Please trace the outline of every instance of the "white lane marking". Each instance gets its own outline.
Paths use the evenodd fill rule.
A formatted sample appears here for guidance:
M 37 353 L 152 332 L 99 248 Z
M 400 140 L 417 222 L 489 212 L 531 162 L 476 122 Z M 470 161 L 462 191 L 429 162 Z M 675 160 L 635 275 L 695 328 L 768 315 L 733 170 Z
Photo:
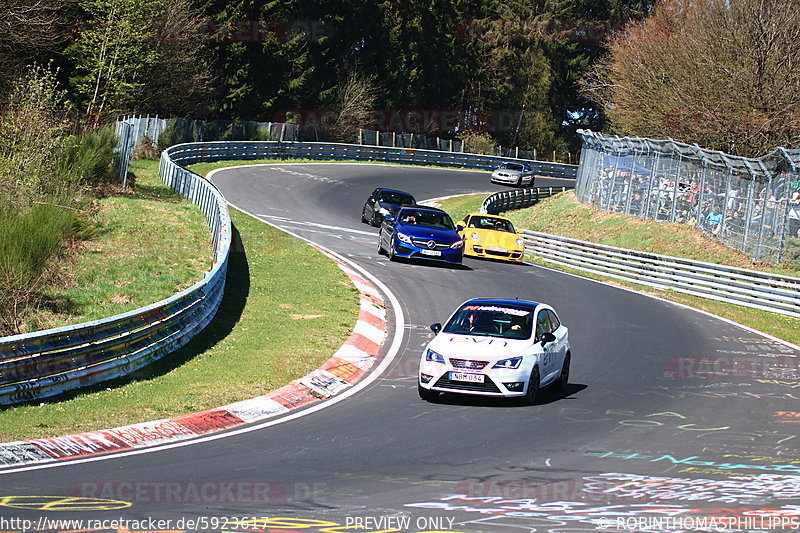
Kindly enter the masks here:
M 292 225 L 304 227 L 311 227 L 320 228 L 344 232 L 353 233 L 375 237 L 375 232 L 373 232 L 323 224 L 295 220 L 285 217 L 262 214 L 252 215 L 261 219 L 266 219 L 271 221 L 282 222 Z
M 307 239 L 268 222 L 261 220 L 296 238 L 319 248 L 348 264 L 380 288 L 390 301 L 395 317 L 395 327 L 392 342 L 386 355 L 372 373 L 351 388 L 336 396 L 284 417 L 244 428 L 193 439 L 153 447 L 72 460 L 64 460 L 53 463 L 47 463 L 16 468 L 0 470 L 0 475 L 101 461 L 161 451 L 214 441 L 264 429 L 312 414 L 345 400 L 376 382 L 393 361 L 400 351 L 405 327 L 405 317 L 399 301 L 386 285 L 364 268 L 339 254 Z M 262 220 L 257 216 L 230 203 L 234 208 L 256 219 Z M 216 170 L 208 174 L 209 181 Z

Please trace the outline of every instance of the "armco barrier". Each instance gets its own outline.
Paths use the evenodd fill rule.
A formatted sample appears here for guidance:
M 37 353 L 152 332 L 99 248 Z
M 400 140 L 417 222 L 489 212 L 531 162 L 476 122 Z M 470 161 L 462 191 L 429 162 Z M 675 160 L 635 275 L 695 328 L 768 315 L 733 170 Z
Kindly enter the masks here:
M 526 230 L 523 230 L 527 252 L 556 264 L 662 289 L 669 289 L 688 294 L 800 318 L 800 278 L 785 276 L 769 273 L 624 249 Z
M 481 211 L 483 213 L 496 215 L 509 210 L 518 209 L 529 207 L 537 203 L 541 200 L 572 188 L 573 187 L 536 187 L 530 188 L 520 189 L 495 193 L 486 198 L 482 204 Z
M 508 161 L 524 161 L 513 159 L 463 153 L 404 148 L 313 142 L 244 141 L 236 142 L 226 142 L 189 143 L 177 145 L 170 149 L 172 158 L 176 163 L 184 165 L 196 162 L 231 159 L 299 158 L 321 160 L 352 160 L 385 162 L 401 164 L 446 166 L 482 170 L 491 170 Z M 577 165 L 524 160 L 536 171 L 538 176 L 575 179 L 577 171 Z
M 231 235 L 230 219 L 225 199 L 210 183 L 180 166 L 197 162 L 232 159 L 293 158 L 374 161 L 406 164 L 451 166 L 474 169 L 490 170 L 511 159 L 489 156 L 415 149 L 309 142 L 242 141 L 180 144 L 165 150 L 160 162 L 160 174 L 164 183 L 198 206 L 206 216 L 212 239 L 214 265 L 202 281 L 166 300 L 123 314 L 92 322 L 33 333 L 0 338 L 0 406 L 41 399 L 124 376 L 149 364 L 185 344 L 208 324 L 217 311 L 223 295 Z M 576 178 L 577 165 L 528 161 L 544 177 Z
M 0 338 L 0 404 L 5 405 L 40 399 L 125 376 L 151 363 L 185 344 L 208 324 L 215 314 L 222 300 L 231 239 L 231 227 L 227 204 L 223 196 L 207 181 L 172 162 L 168 150 L 162 154 L 160 169 L 163 182 L 200 207 L 205 215 L 211 232 L 213 248 L 213 266 L 200 282 L 168 299 L 121 315 L 82 324 L 8 337 Z

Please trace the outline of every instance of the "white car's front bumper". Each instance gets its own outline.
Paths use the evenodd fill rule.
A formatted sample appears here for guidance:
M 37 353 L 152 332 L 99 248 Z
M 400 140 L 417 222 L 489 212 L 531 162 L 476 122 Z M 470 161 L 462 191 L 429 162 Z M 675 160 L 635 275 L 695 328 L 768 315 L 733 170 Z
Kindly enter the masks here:
M 422 357 L 418 379 L 422 387 L 433 391 L 487 396 L 510 397 L 523 396 L 527 391 L 531 368 L 524 362 L 516 369 L 500 369 L 492 368 L 493 362 L 488 362 L 483 369 L 456 367 L 448 363 L 444 364 L 426 360 Z

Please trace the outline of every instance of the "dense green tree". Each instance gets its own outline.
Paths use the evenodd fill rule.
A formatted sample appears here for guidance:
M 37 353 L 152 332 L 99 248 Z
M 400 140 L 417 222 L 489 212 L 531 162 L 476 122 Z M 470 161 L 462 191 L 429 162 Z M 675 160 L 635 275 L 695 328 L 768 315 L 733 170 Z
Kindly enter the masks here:
M 291 110 L 331 110 L 339 104 L 350 72 L 358 72 L 376 87 L 374 104 L 377 109 L 404 110 L 461 111 L 458 120 L 439 123 L 436 135 L 455 136 L 487 128 L 499 144 L 544 151 L 574 149 L 576 127 L 601 128 L 605 110 L 576 90 L 576 82 L 596 62 L 610 33 L 648 14 L 652 0 L 266 0 L 35 0 L 30 35 L 42 32 L 41 47 L 21 53 L 23 47 L 6 45 L 25 36 L 11 25 L 0 23 L 0 54 L 9 49 L 20 65 L 30 61 L 34 54 L 52 53 L 69 82 L 71 101 L 96 124 L 122 112 L 232 119 L 281 120 Z M 73 30 L 66 49 L 42 21 L 57 27 L 67 22 Z M 58 23 L 68 11 L 74 19 Z M 69 1 L 75 6 L 70 12 L 63 8 Z
M 128 111 L 175 113 L 185 109 L 185 101 L 197 102 L 197 95 L 206 89 L 207 74 L 199 49 L 191 45 L 198 37 L 192 33 L 175 33 L 181 23 L 192 20 L 193 8 L 183 0 L 78 0 L 81 19 L 75 38 L 66 49 L 65 55 L 71 62 L 72 70 L 70 80 L 75 101 L 95 126 L 103 122 L 106 117 Z

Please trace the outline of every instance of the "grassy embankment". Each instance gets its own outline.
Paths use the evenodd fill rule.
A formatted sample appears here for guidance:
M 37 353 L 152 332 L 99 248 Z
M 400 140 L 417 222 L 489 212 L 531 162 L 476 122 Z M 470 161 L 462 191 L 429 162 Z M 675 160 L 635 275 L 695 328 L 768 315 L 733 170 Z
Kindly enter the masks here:
M 614 246 L 691 259 L 800 277 L 800 267 L 793 265 L 776 266 L 763 264 L 753 265 L 749 258 L 724 246 L 694 229 L 683 225 L 659 223 L 593 209 L 578 202 L 572 192 L 565 192 L 530 208 L 504 213 L 517 227 L 557 235 Z M 661 290 L 550 264 L 554 268 L 654 295 L 710 312 L 794 343 L 800 344 L 800 320 L 780 315 L 678 293 L 672 290 Z M 478 211 L 486 195 L 469 195 L 441 201 L 442 207 L 450 213 L 454 220 L 461 220 L 467 213 Z
M 231 257 L 226 294 L 216 320 L 190 343 L 130 382 L 107 384 L 58 401 L 0 409 L 0 441 L 43 437 L 100 429 L 194 412 L 262 394 L 279 387 L 319 366 L 344 342 L 355 323 L 358 311 L 358 292 L 336 265 L 311 247 L 234 210 L 231 217 L 240 239 Z M 52 326 L 105 316 L 160 300 L 195 282 L 210 267 L 207 228 L 197 208 L 176 196 L 158 181 L 156 161 L 137 161 L 132 168 L 136 175 L 136 193 L 104 199 L 100 207 L 100 234 L 70 261 L 69 287 L 53 290 L 54 296 L 70 301 L 69 312 L 47 318 Z

